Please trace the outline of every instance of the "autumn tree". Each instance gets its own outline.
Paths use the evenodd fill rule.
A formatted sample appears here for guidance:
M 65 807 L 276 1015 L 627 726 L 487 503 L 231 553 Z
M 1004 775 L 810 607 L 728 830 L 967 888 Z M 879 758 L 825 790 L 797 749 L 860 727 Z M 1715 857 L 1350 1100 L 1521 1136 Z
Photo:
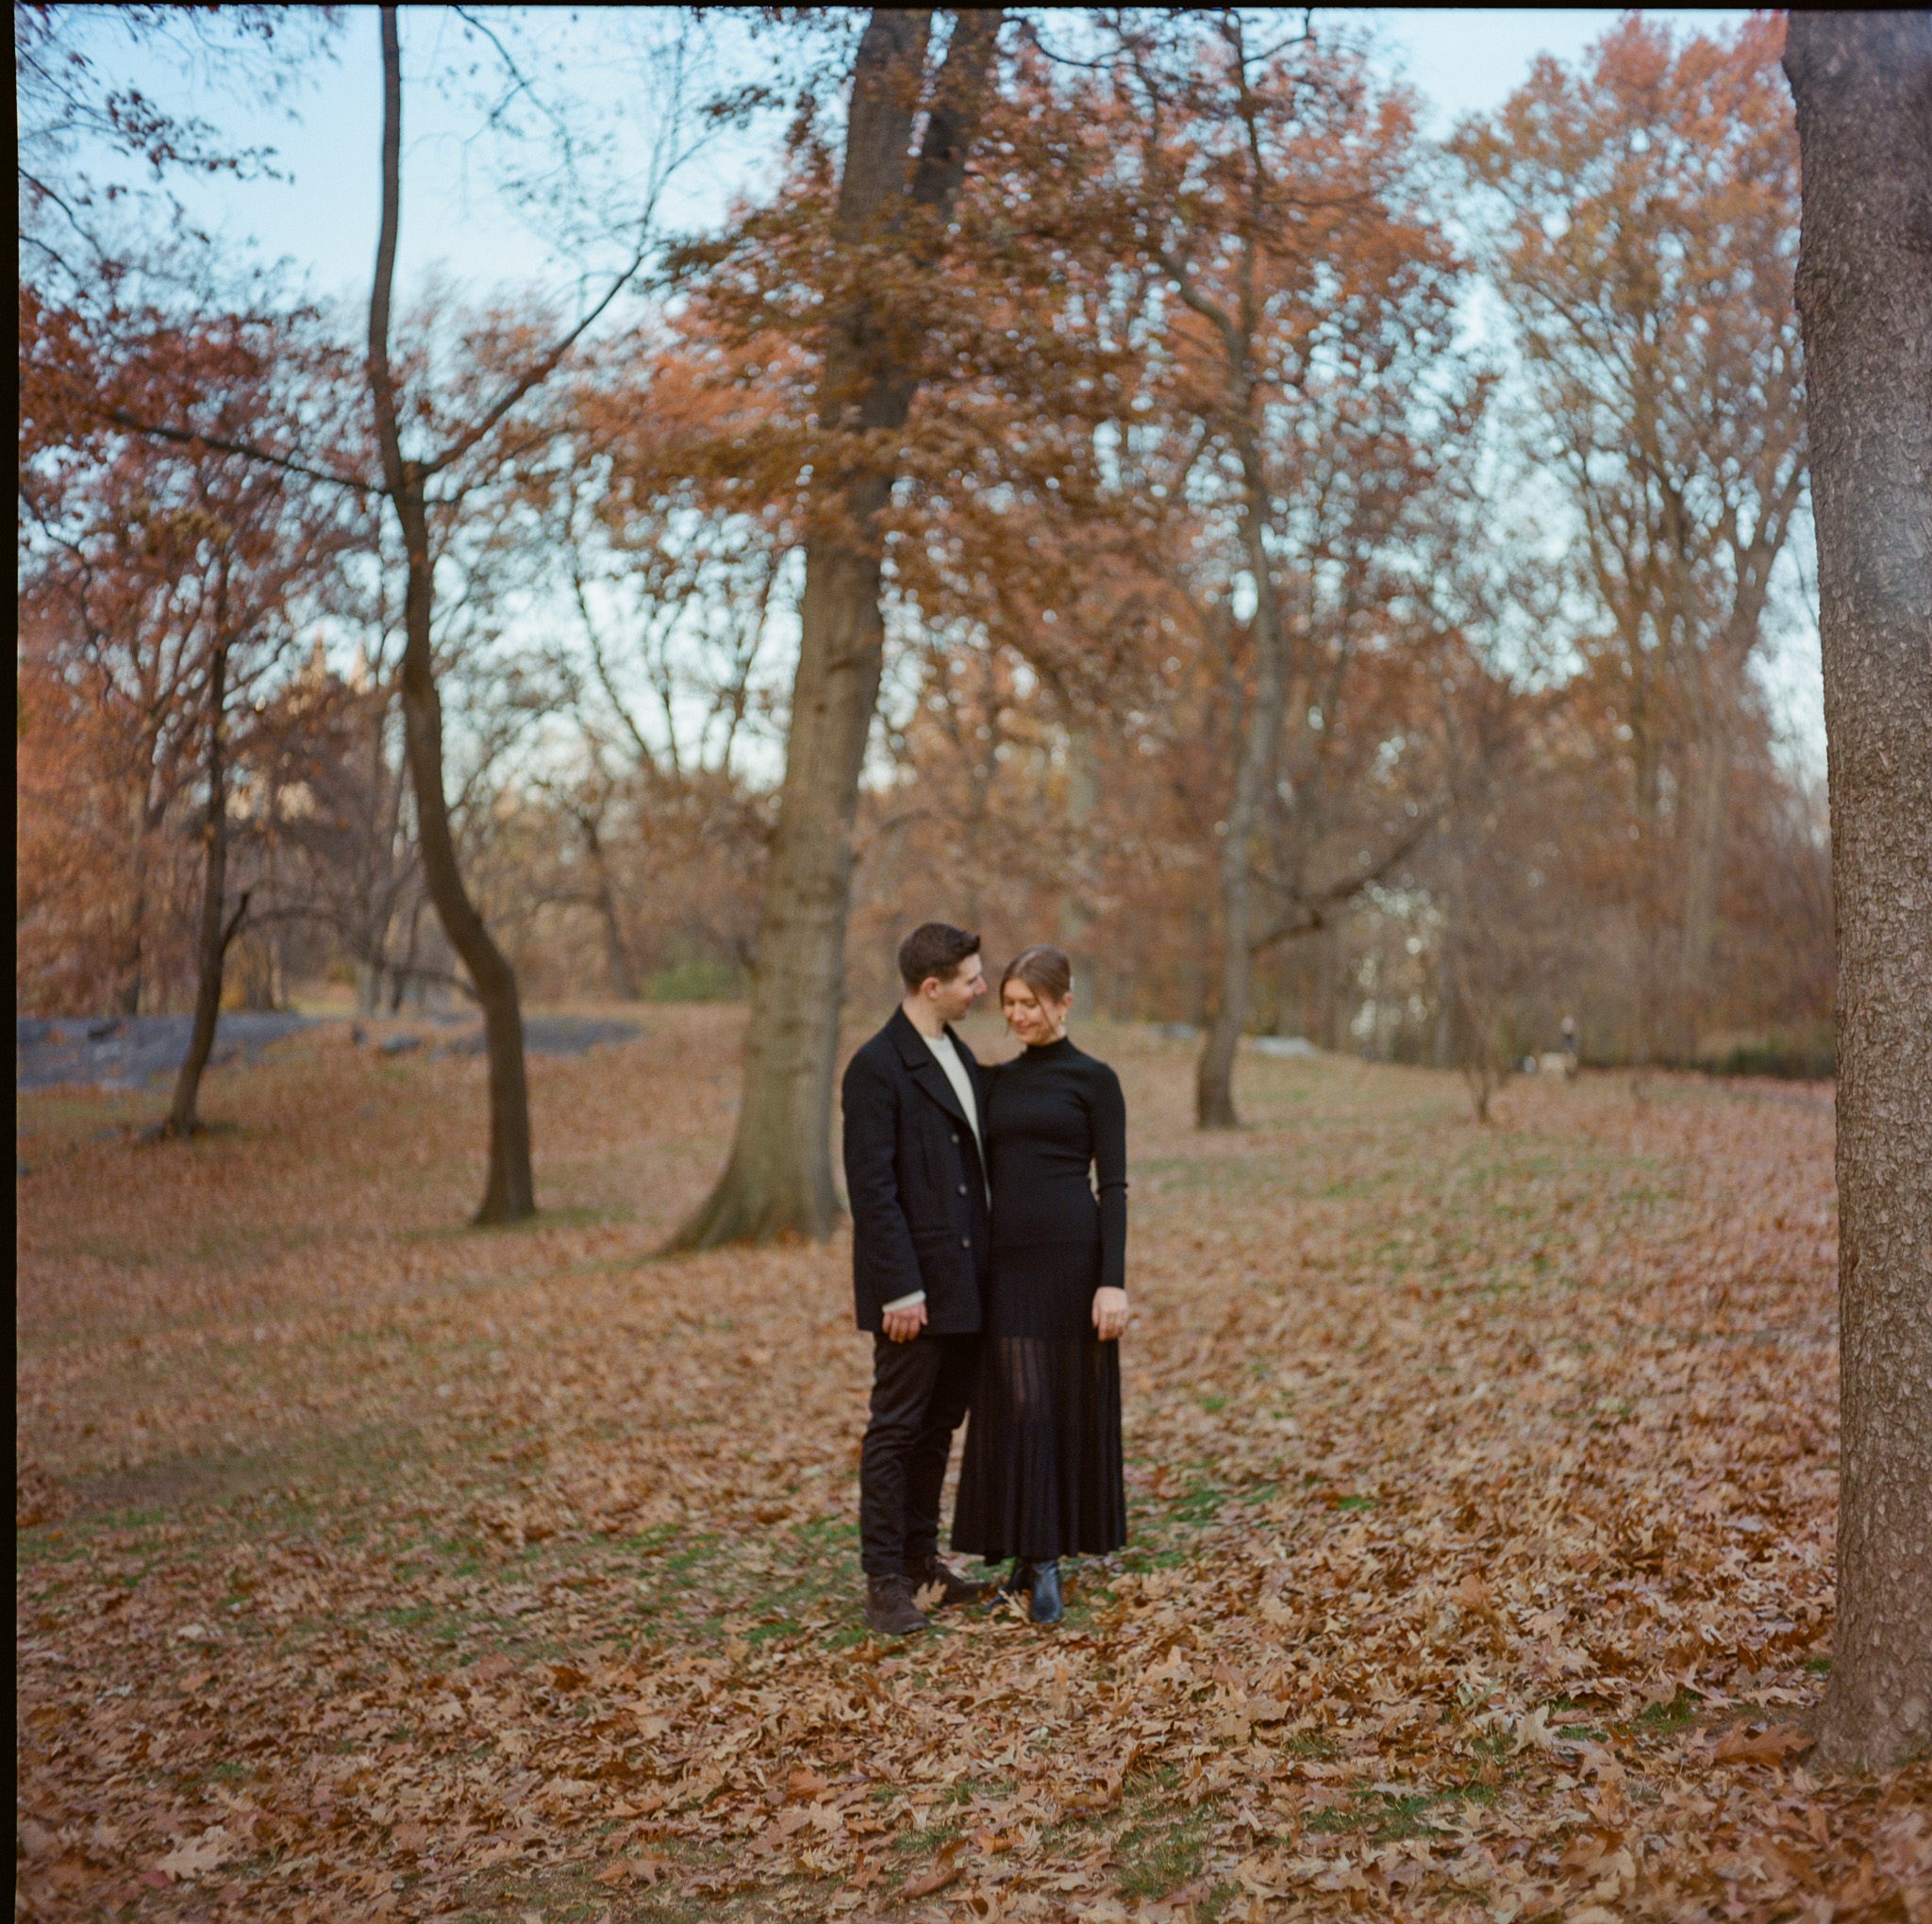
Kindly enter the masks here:
M 1925 1750 L 1932 1738 L 1932 19 L 1924 12 L 1790 14 L 1785 63 L 1795 100 L 1804 163 L 1803 222 L 1796 285 L 1805 335 L 1815 490 L 1839 964 L 1838 1097 L 1841 1426 L 1837 1630 L 1820 1747 L 1834 1765 L 1879 1768 Z
M 106 383 L 97 404 L 108 419 L 128 411 L 172 422 L 169 435 L 92 434 L 83 448 L 43 454 L 23 494 L 35 515 L 28 554 L 35 636 L 50 650 L 49 669 L 85 699 L 122 718 L 134 884 L 130 968 L 138 1003 L 147 848 L 175 799 L 195 790 L 202 871 L 194 954 L 194 1023 L 168 1120 L 172 1134 L 194 1133 L 199 1081 L 212 1047 L 227 952 L 248 909 L 248 894 L 229 902 L 230 821 L 237 730 L 258 732 L 256 707 L 358 531 L 347 500 L 275 456 L 315 433 L 332 411 L 303 375 L 327 376 L 327 356 L 305 345 L 298 322 L 224 316 L 181 327 L 160 317 L 137 315 L 96 349 L 92 364 Z
M 786 764 L 758 930 L 743 1087 L 732 1155 L 716 1188 L 674 1238 L 675 1246 L 695 1248 L 790 1232 L 824 1236 L 837 1212 L 829 1159 L 830 1098 L 841 1000 L 853 817 L 883 668 L 882 517 L 898 466 L 895 443 L 919 386 L 919 302 L 941 253 L 978 120 L 1001 20 L 999 10 L 958 11 L 936 74 L 927 75 L 931 16 L 920 11 L 874 9 L 854 54 L 843 158 L 818 286 L 824 315 L 812 465 L 813 524 L 806 536 L 798 661 L 791 694 Z
M 1309 861 L 1320 840 L 1317 771 L 1336 771 L 1343 714 L 1381 674 L 1389 568 L 1407 501 L 1426 484 L 1433 396 L 1461 384 L 1447 363 L 1458 269 L 1414 177 L 1411 112 L 1402 95 L 1378 91 L 1361 55 L 1287 22 L 1222 9 L 1159 27 L 1124 22 L 1098 102 L 1115 134 L 1118 157 L 1109 173 L 1115 225 L 1150 270 L 1148 330 L 1155 338 L 1148 427 L 1163 424 L 1185 454 L 1166 492 L 1206 513 L 1205 538 L 1188 541 L 1170 571 L 1205 651 L 1228 664 L 1229 777 L 1214 812 L 1220 956 L 1211 1024 L 1197 1070 L 1197 1118 L 1205 1127 L 1231 1126 L 1233 1058 L 1247 1018 L 1257 953 L 1318 921 L 1312 902 L 1341 878 L 1312 879 Z M 1373 762 L 1373 725 L 1362 712 L 1354 736 Z
M 291 954 L 312 970 L 342 959 L 355 970 L 357 1012 L 374 1016 L 449 970 L 422 968 L 428 928 L 398 737 L 392 638 L 383 618 L 381 571 L 368 569 L 366 556 L 352 558 L 325 602 L 318 629 L 355 637 L 347 663 L 331 662 L 317 633 L 303 667 L 272 696 L 262 713 L 258 745 L 243 774 L 242 825 L 255 899 L 253 942 L 268 948 L 270 980 L 285 980 Z
M 1607 727 L 1624 733 L 1638 850 L 1639 916 L 1676 929 L 1674 955 L 1640 955 L 1642 1047 L 1688 1057 L 1705 1004 L 1729 810 L 1732 749 L 1775 592 L 1777 564 L 1805 504 L 1805 435 L 1798 328 L 1790 294 L 1797 228 L 1796 134 L 1776 69 L 1782 28 L 1775 16 L 1757 14 L 1727 37 L 1693 34 L 1678 44 L 1668 26 L 1629 15 L 1598 43 L 1579 73 L 1542 57 L 1528 80 L 1493 117 L 1463 126 L 1453 144 L 1498 213 L 1485 233 L 1489 262 L 1515 326 L 1532 405 L 1520 425 L 1577 516 L 1579 587 L 1601 613 L 1579 642 L 1604 691 Z
M 168 909 L 175 890 L 166 824 L 192 780 L 195 652 L 192 628 L 162 597 L 143 596 L 136 571 L 110 567 L 112 588 L 84 560 L 91 532 L 84 512 L 68 511 L 62 542 L 22 557 L 19 600 L 16 887 L 17 999 L 27 1008 L 66 1002 L 131 1015 L 143 1011 L 163 991 L 172 958 Z

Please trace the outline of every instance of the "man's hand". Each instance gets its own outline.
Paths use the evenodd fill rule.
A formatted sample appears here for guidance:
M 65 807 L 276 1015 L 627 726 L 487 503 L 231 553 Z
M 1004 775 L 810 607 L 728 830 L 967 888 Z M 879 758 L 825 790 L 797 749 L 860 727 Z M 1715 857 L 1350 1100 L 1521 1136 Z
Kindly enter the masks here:
M 922 1302 L 908 1308 L 884 1311 L 883 1316 L 883 1330 L 888 1338 L 896 1343 L 904 1343 L 915 1339 L 927 1321 L 925 1302 Z
M 1100 1340 L 1104 1342 L 1115 1340 L 1124 1332 L 1128 1321 L 1128 1298 L 1125 1290 L 1113 1287 L 1101 1287 L 1094 1292 L 1092 1306 L 1092 1320 Z

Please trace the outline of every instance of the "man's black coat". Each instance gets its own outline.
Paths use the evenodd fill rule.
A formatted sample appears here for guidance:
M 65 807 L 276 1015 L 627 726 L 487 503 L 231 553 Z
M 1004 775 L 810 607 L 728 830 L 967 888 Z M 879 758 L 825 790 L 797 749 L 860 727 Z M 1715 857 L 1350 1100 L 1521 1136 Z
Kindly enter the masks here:
M 977 1143 L 951 1083 L 931 1049 L 902 1009 L 853 1056 L 842 1082 L 843 1159 L 854 1225 L 854 1276 L 857 1322 L 861 1331 L 881 1332 L 883 1305 L 924 1289 L 928 1331 L 939 1335 L 978 1333 L 991 1239 L 987 1195 Z M 974 1083 L 977 1108 L 984 1117 L 986 1076 L 966 1045 L 954 1035 L 954 1043 Z

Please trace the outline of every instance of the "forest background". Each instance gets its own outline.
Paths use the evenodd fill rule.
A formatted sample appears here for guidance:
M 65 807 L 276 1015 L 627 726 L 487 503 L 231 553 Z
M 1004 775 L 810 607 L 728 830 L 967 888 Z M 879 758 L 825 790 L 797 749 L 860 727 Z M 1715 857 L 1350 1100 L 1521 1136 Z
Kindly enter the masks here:
M 1543 57 L 1503 105 L 1433 139 L 1369 17 L 1192 14 L 1177 24 L 1101 12 L 1007 25 L 946 234 L 893 290 L 915 382 L 882 517 L 884 674 L 854 825 L 847 1003 L 883 1003 L 897 933 L 934 913 L 985 927 L 993 951 L 1057 938 L 1100 1013 L 1201 1026 L 1229 1053 L 1243 1029 L 1469 1071 L 1478 1095 L 1575 1016 L 1586 1060 L 1827 1069 L 1833 987 L 1827 830 L 1814 722 L 1791 722 L 1775 662 L 1811 637 L 1796 321 L 1797 149 L 1774 19 L 1734 15 L 1695 33 L 1628 15 L 1568 67 Z M 481 286 L 418 249 L 395 323 L 395 390 L 403 426 L 450 454 L 424 491 L 451 850 L 470 896 L 527 998 L 737 996 L 751 979 L 791 699 L 806 548 L 835 493 L 816 412 L 845 87 L 860 19 L 597 18 L 602 73 L 524 17 L 406 12 L 403 71 L 424 126 L 400 165 L 404 233 L 418 171 L 458 176 L 519 277 Z M 291 259 L 239 237 L 277 165 L 257 135 L 330 61 L 357 72 L 375 51 L 356 16 L 21 10 L 23 434 L 15 993 L 25 1014 L 188 1008 L 212 970 L 225 1005 L 398 1007 L 471 983 L 431 904 L 405 744 L 405 538 L 384 511 L 358 290 L 325 298 Z

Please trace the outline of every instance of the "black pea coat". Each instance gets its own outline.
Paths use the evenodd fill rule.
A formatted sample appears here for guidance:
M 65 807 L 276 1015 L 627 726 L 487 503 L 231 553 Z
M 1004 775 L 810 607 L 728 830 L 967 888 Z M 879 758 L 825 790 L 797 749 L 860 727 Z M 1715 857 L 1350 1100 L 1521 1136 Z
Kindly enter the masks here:
M 977 1142 L 950 1081 L 927 1043 L 902 1010 L 855 1053 L 842 1080 L 843 1161 L 854 1224 L 854 1283 L 857 1323 L 862 1331 L 881 1332 L 883 1305 L 924 1289 L 929 1332 L 941 1335 L 978 1333 L 991 1236 L 986 1186 Z M 973 1080 L 977 1109 L 983 1119 L 988 1078 L 966 1045 L 954 1036 L 955 1045 Z

